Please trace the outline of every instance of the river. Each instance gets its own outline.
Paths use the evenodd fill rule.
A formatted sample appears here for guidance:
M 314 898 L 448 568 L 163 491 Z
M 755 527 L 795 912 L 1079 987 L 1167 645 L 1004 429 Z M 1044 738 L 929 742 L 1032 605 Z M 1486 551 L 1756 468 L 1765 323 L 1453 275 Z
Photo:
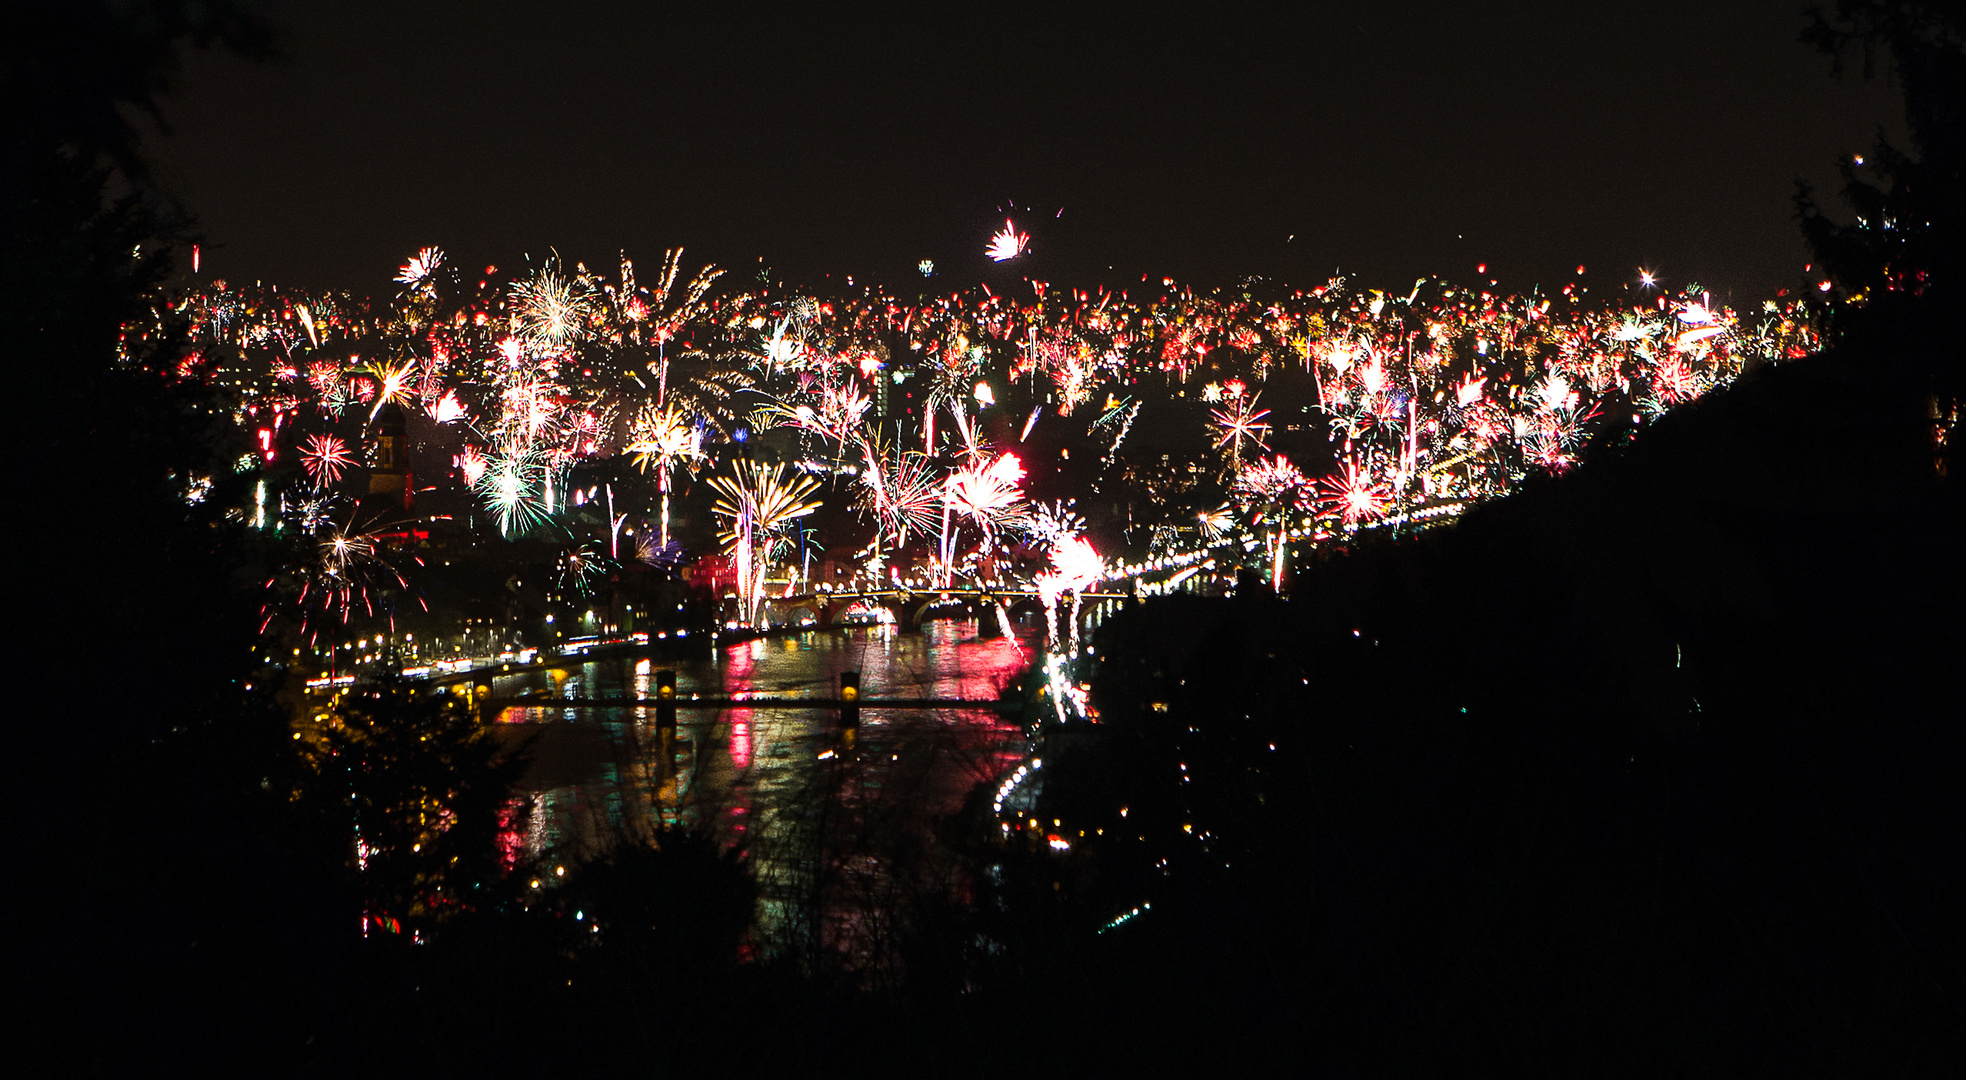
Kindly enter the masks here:
M 1029 749 L 1021 723 L 986 709 L 864 709 L 854 750 L 842 753 L 834 709 L 680 707 L 674 743 L 664 753 L 652 709 L 531 706 L 508 709 L 501 722 L 535 731 L 534 762 L 523 784 L 533 803 L 525 846 L 533 853 L 574 861 L 596 854 L 623 836 L 645 836 L 652 826 L 703 828 L 740 853 L 761 887 L 754 939 L 765 951 L 814 950 L 877 977 L 910 911 L 923 902 L 967 902 L 972 869 L 936 835 L 936 826 L 1015 767 Z M 879 625 L 753 639 L 718 647 L 708 659 L 658 661 L 630 656 L 597 660 L 554 680 L 538 673 L 499 679 L 500 695 L 549 687 L 559 698 L 650 697 L 658 665 L 676 669 L 678 698 L 699 694 L 834 697 L 839 672 L 859 671 L 863 697 L 995 699 L 1025 672 L 1037 646 L 1032 638 L 979 637 L 975 620 L 944 620 L 910 633 Z

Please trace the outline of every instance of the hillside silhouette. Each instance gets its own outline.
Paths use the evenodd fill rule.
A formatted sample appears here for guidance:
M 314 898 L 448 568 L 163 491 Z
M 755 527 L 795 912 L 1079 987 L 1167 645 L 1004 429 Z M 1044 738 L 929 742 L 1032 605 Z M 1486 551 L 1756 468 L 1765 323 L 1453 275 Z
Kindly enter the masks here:
M 1154 599 L 1103 627 L 1094 690 L 1104 727 L 1055 764 L 1042 814 L 1081 828 L 1134 833 L 1189 823 L 1213 838 L 1206 852 L 1164 840 L 1134 846 L 1173 862 L 1166 877 L 1124 844 L 1099 847 L 1087 904 L 1155 903 L 1118 954 L 1149 969 L 1184 972 L 1171 998 L 1208 1012 L 1201 1025 L 1298 1024 L 1358 1057 L 1428 1072 L 1469 1063 L 1514 1068 L 1566 1062 L 1588 1072 L 1737 1072 L 1778 1061 L 1812 1071 L 1831 1061 L 1909 1069 L 1957 1059 L 1962 941 L 1951 911 L 1966 884 L 1949 852 L 1966 817 L 1960 786 L 1961 504 L 1934 451 L 1933 395 L 1919 388 L 1921 342 L 1866 341 L 1753 375 L 1662 422 L 1623 453 L 1474 512 L 1453 528 L 1407 540 L 1362 544 L 1299 576 L 1292 598 Z M 1146 972 L 1122 963 L 1088 998 L 1124 1001 Z
M 1028 993 L 1095 1003 L 1079 1053 L 1144 1069 L 1263 1061 L 1290 1049 L 1341 1072 L 1443 1073 L 1957 1075 L 1966 1013 L 1966 947 L 1956 914 L 1966 886 L 1954 849 L 1966 816 L 1961 692 L 1966 577 L 1956 447 L 1960 387 L 1957 146 L 1966 70 L 1959 5 L 1848 3 L 1822 15 L 1810 39 L 1845 58 L 1889 62 L 1905 90 L 1915 146 L 1873 153 L 1874 174 L 1850 176 L 1857 221 L 1837 224 L 1802 191 L 1798 213 L 1831 274 L 1825 294 L 1837 344 L 1818 355 L 1754 371 L 1563 476 L 1545 478 L 1436 532 L 1361 540 L 1324 552 L 1283 600 L 1251 581 L 1232 599 L 1151 599 L 1101 628 L 1093 696 L 1102 724 L 1053 748 L 1040 815 L 1086 833 L 1053 921 L 1095 925 L 1147 902 L 1147 913 L 1026 973 Z

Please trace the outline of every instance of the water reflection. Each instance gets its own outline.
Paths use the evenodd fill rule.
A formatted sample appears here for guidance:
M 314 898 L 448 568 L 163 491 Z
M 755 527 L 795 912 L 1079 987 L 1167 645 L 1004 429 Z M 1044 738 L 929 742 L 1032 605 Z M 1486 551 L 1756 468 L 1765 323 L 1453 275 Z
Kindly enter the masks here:
M 529 848 L 576 858 L 595 853 L 621 837 L 645 837 L 653 824 L 701 826 L 743 854 L 761 886 L 756 938 L 765 949 L 825 955 L 869 969 L 887 963 L 887 946 L 918 902 L 958 900 L 967 892 L 965 869 L 935 836 L 934 823 L 959 810 L 973 791 L 995 783 L 1025 752 L 1022 730 L 990 710 L 864 710 L 854 752 L 839 753 L 837 715 L 830 709 L 758 708 L 680 709 L 674 735 L 658 729 L 650 709 L 547 706 L 508 710 L 504 720 L 538 726 L 537 758 L 526 782 L 536 795 Z M 708 660 L 676 662 L 678 696 L 729 694 L 832 697 L 841 671 L 858 670 L 865 697 L 994 699 L 1030 665 L 1030 641 L 978 637 L 974 620 L 933 622 L 916 634 L 875 627 L 752 640 L 726 647 Z M 553 689 L 563 697 L 650 696 L 652 662 L 636 659 L 588 663 Z

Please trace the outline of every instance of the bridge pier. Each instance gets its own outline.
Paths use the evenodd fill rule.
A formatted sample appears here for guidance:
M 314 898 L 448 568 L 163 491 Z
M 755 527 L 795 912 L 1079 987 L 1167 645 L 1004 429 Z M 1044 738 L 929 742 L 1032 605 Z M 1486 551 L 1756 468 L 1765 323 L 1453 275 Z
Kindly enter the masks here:
M 1008 611 L 1000 601 L 994 598 L 984 598 L 977 613 L 978 621 L 978 630 L 977 635 L 979 639 L 994 639 L 1004 636 L 1005 627 L 1008 623 Z
M 850 750 L 856 743 L 859 724 L 859 671 L 844 671 L 839 674 L 839 688 L 841 739 L 843 747 Z
M 496 719 L 496 715 L 488 717 L 484 713 L 493 693 L 493 680 L 489 674 L 479 677 L 474 676 L 470 684 L 470 705 L 479 723 L 484 723 Z

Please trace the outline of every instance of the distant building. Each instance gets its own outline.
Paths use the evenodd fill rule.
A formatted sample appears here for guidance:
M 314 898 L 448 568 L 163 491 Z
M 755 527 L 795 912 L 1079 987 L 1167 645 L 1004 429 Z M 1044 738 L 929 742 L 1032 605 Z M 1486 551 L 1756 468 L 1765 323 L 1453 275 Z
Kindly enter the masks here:
M 392 402 L 383 405 L 377 412 L 372 431 L 370 480 L 367 494 L 362 499 L 363 503 L 381 509 L 408 510 L 411 500 L 411 474 L 408 468 L 406 430 L 406 419 L 400 406 Z

